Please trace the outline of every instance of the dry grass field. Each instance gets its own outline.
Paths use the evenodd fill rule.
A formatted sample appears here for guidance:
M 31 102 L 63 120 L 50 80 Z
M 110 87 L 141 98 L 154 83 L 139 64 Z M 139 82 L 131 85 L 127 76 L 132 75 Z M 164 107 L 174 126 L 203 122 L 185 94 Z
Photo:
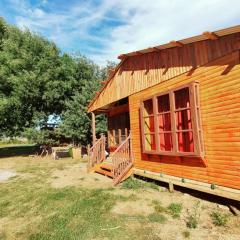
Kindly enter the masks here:
M 111 179 L 94 173 L 87 174 L 86 169 L 86 162 L 69 159 L 64 159 L 55 161 L 50 158 L 36 158 L 24 156 L 0 158 L 0 174 L 8 171 L 16 175 L 0 182 L 0 239 L 5 240 L 9 239 L 52 240 L 81 239 L 144 239 L 155 240 L 160 239 L 164 240 L 187 239 L 240 240 L 239 217 L 235 216 L 224 206 L 218 203 L 199 198 L 190 193 L 185 193 L 178 191 L 171 193 L 165 188 L 156 184 L 132 178 L 113 189 Z

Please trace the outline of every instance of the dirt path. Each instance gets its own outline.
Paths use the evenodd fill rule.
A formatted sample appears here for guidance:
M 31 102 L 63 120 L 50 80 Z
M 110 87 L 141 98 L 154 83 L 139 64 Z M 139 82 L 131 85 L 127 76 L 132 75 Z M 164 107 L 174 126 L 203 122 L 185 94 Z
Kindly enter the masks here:
M 96 188 L 105 189 L 113 187 L 112 183 L 112 179 L 109 178 L 95 173 L 87 173 L 87 164 L 85 163 L 82 163 L 78 164 L 70 165 L 66 166 L 63 170 L 57 170 L 52 173 L 50 182 L 52 187 L 57 188 L 63 188 L 69 186 L 78 186 L 80 187 L 93 189 Z

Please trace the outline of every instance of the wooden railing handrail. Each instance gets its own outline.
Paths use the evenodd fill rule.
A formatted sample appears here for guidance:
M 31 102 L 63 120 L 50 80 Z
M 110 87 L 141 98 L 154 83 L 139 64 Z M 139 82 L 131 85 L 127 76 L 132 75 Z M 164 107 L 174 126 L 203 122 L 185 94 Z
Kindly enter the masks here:
M 94 144 L 89 150 L 88 155 L 89 155 L 88 170 L 89 170 L 95 166 L 95 165 L 99 164 L 104 161 L 106 157 L 105 152 L 105 140 L 106 140 L 104 135 L 102 135 Z
M 133 165 L 132 147 L 131 144 L 131 136 L 129 133 L 129 135 L 119 146 L 114 152 L 111 157 L 113 164 L 112 173 L 113 177 L 113 181 L 114 185 L 118 184 L 127 173 L 129 172 Z
M 113 157 L 119 150 L 120 149 L 121 149 L 124 144 L 128 141 L 129 141 L 131 137 L 130 133 L 129 135 L 117 148 L 112 154 L 111 157 Z
M 104 138 L 104 135 L 100 135 L 102 136 L 98 139 L 96 141 L 90 149 L 91 151 L 101 140 L 103 136 Z

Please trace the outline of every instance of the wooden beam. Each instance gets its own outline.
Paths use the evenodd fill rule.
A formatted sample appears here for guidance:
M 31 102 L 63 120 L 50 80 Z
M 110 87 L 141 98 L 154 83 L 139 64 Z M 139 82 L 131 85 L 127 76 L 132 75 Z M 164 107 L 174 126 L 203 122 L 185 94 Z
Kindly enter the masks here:
M 118 133 L 119 143 L 120 145 L 122 141 L 121 133 L 121 129 L 118 129 Z
M 187 179 L 186 178 L 184 182 L 183 183 L 182 178 L 169 175 L 165 174 L 162 175 L 158 173 L 153 172 L 140 169 L 134 168 L 134 175 L 136 175 L 152 179 L 163 182 L 170 183 L 174 184 L 175 185 L 184 187 L 199 191 L 205 192 L 211 194 L 227 198 L 238 201 L 240 201 L 240 190 L 228 188 L 226 187 L 217 186 L 217 188 L 215 189 L 211 189 L 211 184 L 207 183 L 200 182 L 195 180 Z
M 95 118 L 95 113 L 91 112 L 92 116 L 92 141 L 94 145 L 96 141 L 96 133 Z
M 173 40 L 173 41 L 168 42 L 174 47 L 183 47 L 184 45 L 184 44 L 178 41 Z
M 215 33 L 207 31 L 202 33 L 204 34 L 203 35 L 209 39 L 213 40 L 217 40 L 218 38 L 218 37 Z
M 174 187 L 173 183 L 169 181 L 169 192 L 173 193 L 174 191 Z

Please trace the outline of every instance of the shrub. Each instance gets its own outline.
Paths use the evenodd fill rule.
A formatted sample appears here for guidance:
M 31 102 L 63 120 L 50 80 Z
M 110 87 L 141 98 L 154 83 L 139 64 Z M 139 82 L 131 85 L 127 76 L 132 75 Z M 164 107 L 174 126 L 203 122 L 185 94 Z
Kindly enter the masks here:
M 211 215 L 212 221 L 214 225 L 219 226 L 225 226 L 227 222 L 228 219 L 227 214 L 222 214 L 219 212 L 213 212 Z
M 180 216 L 180 214 L 182 210 L 182 204 L 176 203 L 171 203 L 168 207 L 168 211 L 172 216 L 174 218 L 179 218 Z

